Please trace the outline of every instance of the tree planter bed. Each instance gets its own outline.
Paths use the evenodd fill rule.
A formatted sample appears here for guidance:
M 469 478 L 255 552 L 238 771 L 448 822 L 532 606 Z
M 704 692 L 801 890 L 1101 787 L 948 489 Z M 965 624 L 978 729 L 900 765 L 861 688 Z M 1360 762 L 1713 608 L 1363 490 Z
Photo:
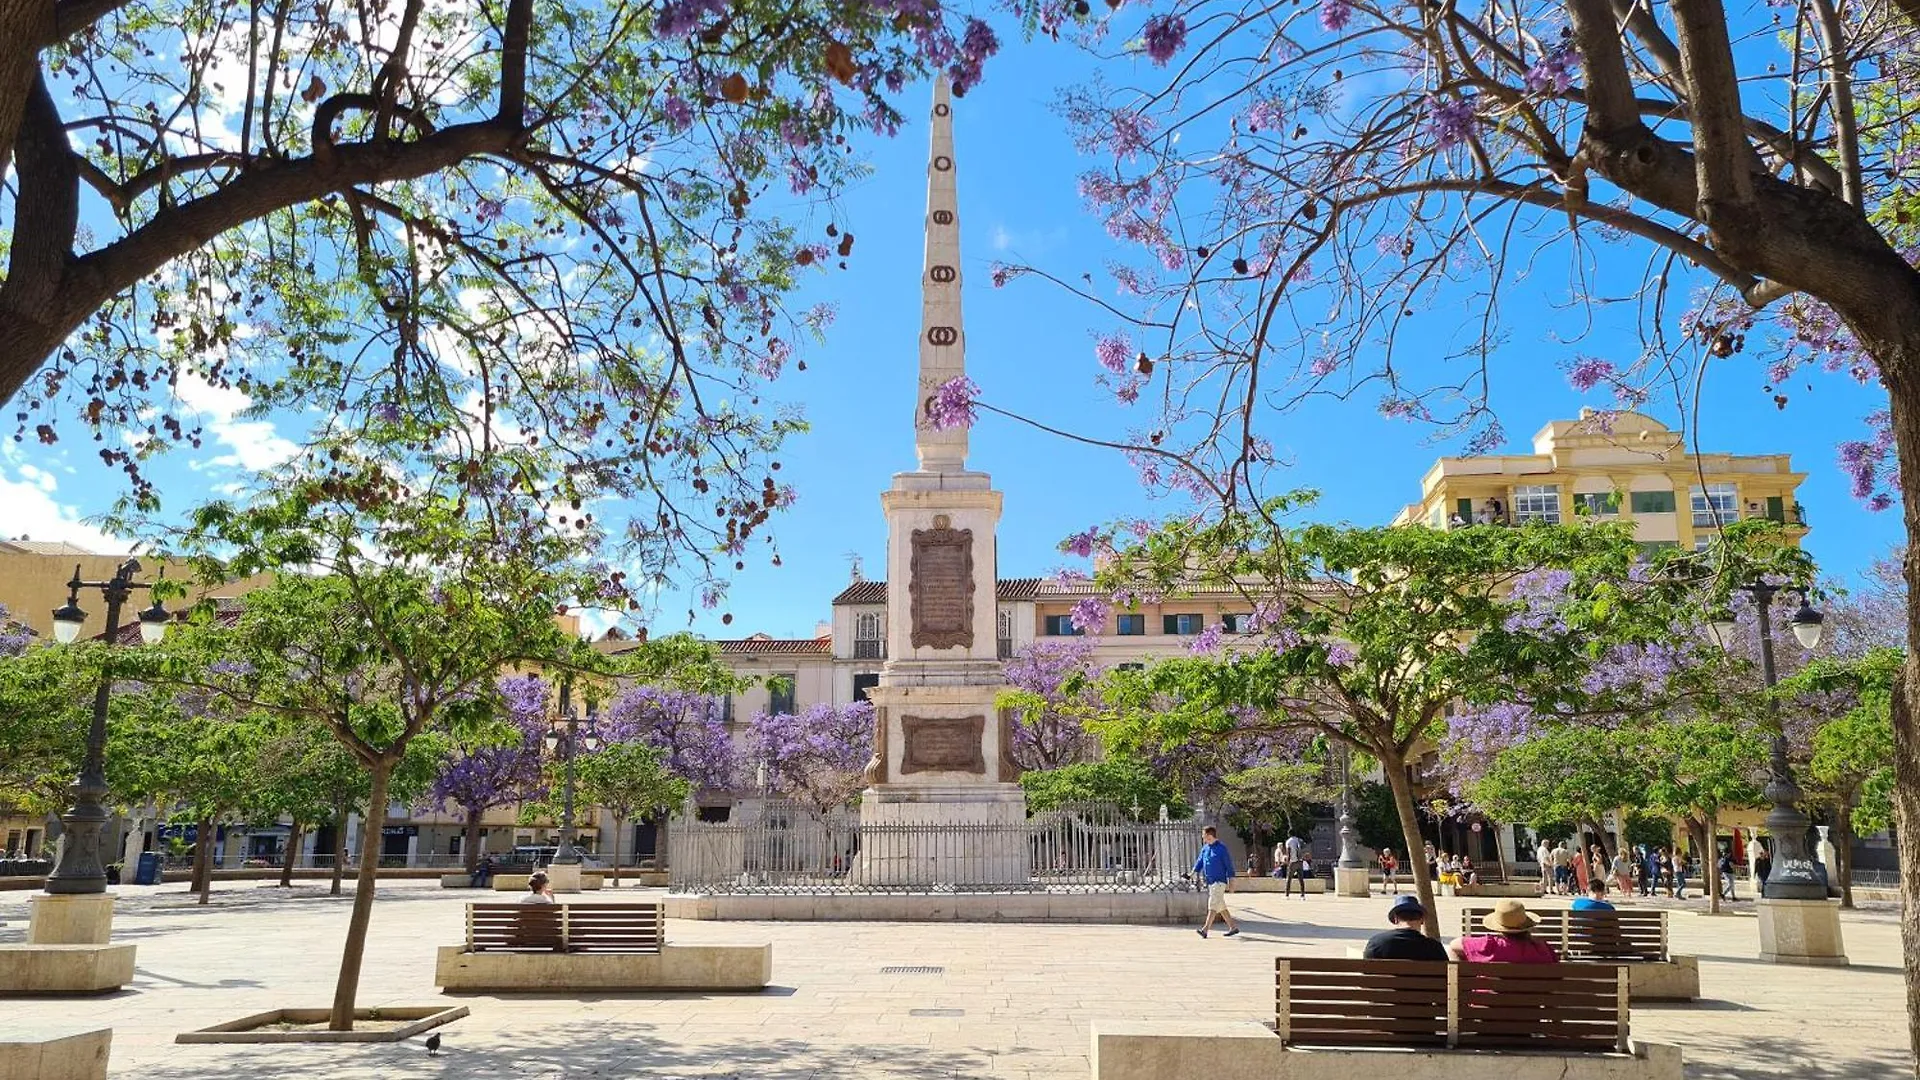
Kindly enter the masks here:
M 240 1044 L 301 1043 L 392 1043 L 401 1041 L 468 1015 L 468 1007 L 436 1005 L 355 1009 L 355 1023 L 364 1021 L 382 1024 L 381 1028 L 334 1032 L 323 1027 L 301 1030 L 261 1030 L 281 1025 L 325 1025 L 331 1011 L 323 1008 L 283 1008 L 255 1014 L 240 1019 L 177 1035 L 174 1042 L 182 1044 L 233 1043 Z

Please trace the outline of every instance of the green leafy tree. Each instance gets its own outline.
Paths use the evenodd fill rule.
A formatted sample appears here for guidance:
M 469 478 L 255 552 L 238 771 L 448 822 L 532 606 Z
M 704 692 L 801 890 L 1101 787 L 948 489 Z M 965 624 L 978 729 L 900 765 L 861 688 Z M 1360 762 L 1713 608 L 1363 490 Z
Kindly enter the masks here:
M 1020 779 L 1030 813 L 1044 812 L 1075 803 L 1110 802 L 1130 812 L 1136 809 L 1143 816 L 1157 814 L 1159 807 L 1166 806 L 1172 817 L 1185 817 L 1191 811 L 1178 789 L 1169 783 L 1164 773 L 1145 760 L 1117 754 L 1095 761 L 1070 764 L 1054 769 L 1023 772 Z
M 249 594 L 243 611 L 232 627 L 209 627 L 210 647 L 236 662 L 223 670 L 176 662 L 157 676 L 219 696 L 238 708 L 266 712 L 319 726 L 344 746 L 369 777 L 359 874 L 329 1025 L 350 1030 L 375 890 L 380 838 L 396 774 L 417 739 L 430 732 L 457 735 L 490 721 L 498 710 L 496 676 L 515 665 L 591 663 L 596 655 L 563 631 L 554 616 L 594 593 L 600 577 L 585 566 L 582 542 L 525 513 L 528 503 L 473 502 L 461 490 L 399 484 L 374 466 L 357 467 L 357 483 L 343 483 L 338 474 L 286 478 L 271 496 L 242 508 L 218 503 L 201 509 L 185 542 L 214 577 L 279 570 L 275 585 Z M 381 498 L 368 497 L 368 485 L 387 485 Z
M 1643 758 L 1652 769 L 1644 800 L 1645 806 L 1682 823 L 1701 858 L 1711 911 L 1719 911 L 1716 822 L 1723 808 L 1755 805 L 1762 802 L 1760 779 L 1765 771 L 1767 739 L 1764 727 L 1746 718 L 1696 714 L 1647 724 L 1639 733 Z
M 1548 828 L 1566 823 L 1604 837 L 1603 817 L 1612 810 L 1641 807 L 1650 778 L 1634 731 L 1571 725 L 1551 727 L 1500 752 L 1490 767 L 1467 790 L 1468 797 L 1492 819 L 1521 822 L 1547 835 L 1571 835 L 1573 831 L 1549 833 Z
M 685 803 L 691 792 L 691 784 L 668 769 L 665 751 L 640 741 L 612 742 L 575 759 L 576 782 L 579 798 L 589 805 L 597 805 L 611 816 L 615 824 L 611 856 L 613 885 L 620 885 L 621 842 L 627 822 L 664 814 Z
M 1876 647 L 1852 657 L 1816 659 L 1777 687 L 1782 709 L 1806 709 L 1816 714 L 1803 773 L 1810 794 L 1833 810 L 1843 906 L 1852 907 L 1852 846 L 1859 832 L 1871 833 L 1891 826 L 1894 761 L 1892 699 L 1904 653 L 1894 648 Z
M 1378 762 L 1393 793 L 1404 850 L 1418 852 L 1422 844 L 1410 767 L 1417 749 L 1438 739 L 1450 704 L 1521 699 L 1553 712 L 1592 707 L 1580 683 L 1594 656 L 1610 645 L 1662 633 L 1664 579 L 1633 572 L 1637 551 L 1627 530 L 1615 524 L 1468 529 L 1289 527 L 1281 520 L 1304 500 L 1292 497 L 1267 501 L 1258 511 L 1171 522 L 1139 541 L 1103 532 L 1098 544 L 1110 550 L 1095 578 L 1121 605 L 1204 587 L 1239 592 L 1250 610 L 1243 637 L 1212 628 L 1195 643 L 1195 655 L 1108 677 L 1108 697 L 1120 707 L 1096 725 L 1111 747 L 1140 752 L 1195 742 L 1286 736 L 1322 737 Z M 1533 612 L 1517 588 L 1550 577 L 1556 598 L 1550 613 Z M 1432 914 L 1432 886 L 1419 859 L 1409 859 L 1416 889 Z M 1429 914 L 1428 933 L 1439 936 L 1437 917 Z
M 1235 811 L 1235 825 L 1250 835 L 1260 865 L 1264 865 L 1276 825 L 1287 832 L 1293 830 L 1295 820 L 1304 814 L 1311 805 L 1324 803 L 1334 796 L 1320 764 L 1300 762 L 1270 762 L 1226 774 L 1221 780 L 1221 795 Z

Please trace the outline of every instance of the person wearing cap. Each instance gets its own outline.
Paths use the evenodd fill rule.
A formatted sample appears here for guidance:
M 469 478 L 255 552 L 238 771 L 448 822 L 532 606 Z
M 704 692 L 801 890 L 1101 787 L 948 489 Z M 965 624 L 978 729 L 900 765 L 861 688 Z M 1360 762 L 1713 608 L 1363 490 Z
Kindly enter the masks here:
M 1425 935 L 1420 928 L 1427 913 L 1416 895 L 1400 895 L 1389 908 L 1388 917 L 1394 928 L 1371 936 L 1363 949 L 1363 959 L 1411 960 L 1448 962 L 1448 950 L 1438 941 Z
M 1560 962 L 1559 955 L 1546 941 L 1533 937 L 1530 930 L 1539 922 L 1538 917 L 1527 910 L 1521 900 L 1501 899 L 1480 921 L 1486 932 L 1462 936 L 1448 948 L 1454 959 L 1469 962 L 1532 963 L 1545 964 Z

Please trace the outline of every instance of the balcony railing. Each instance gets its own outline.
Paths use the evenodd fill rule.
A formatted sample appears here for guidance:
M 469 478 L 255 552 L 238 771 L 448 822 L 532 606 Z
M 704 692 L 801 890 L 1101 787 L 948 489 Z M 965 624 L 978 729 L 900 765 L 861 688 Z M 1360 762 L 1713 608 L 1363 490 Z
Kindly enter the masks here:
M 997 638 L 997 657 L 1003 660 L 1010 659 L 1014 654 L 1014 643 L 1012 638 Z
M 877 640 L 855 640 L 854 645 L 853 658 L 858 659 L 884 659 L 884 642 Z

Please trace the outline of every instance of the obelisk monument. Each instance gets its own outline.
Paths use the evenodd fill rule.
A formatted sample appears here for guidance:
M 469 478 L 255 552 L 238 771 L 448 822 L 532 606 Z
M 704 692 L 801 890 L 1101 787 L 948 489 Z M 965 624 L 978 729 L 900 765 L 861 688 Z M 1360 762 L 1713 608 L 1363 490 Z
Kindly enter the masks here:
M 968 433 L 965 427 L 935 428 L 927 416 L 927 404 L 940 386 L 965 374 L 956 169 L 950 88 L 944 75 L 935 82 L 932 106 L 918 391 L 913 413 L 918 470 L 896 474 L 881 499 L 888 526 L 886 659 L 878 686 L 869 692 L 876 709 L 876 744 L 861 804 L 863 836 L 857 875 L 866 885 L 959 886 L 1025 881 L 1029 877 L 1024 802 L 1010 750 L 1010 719 L 995 709 L 995 697 L 1005 686 L 997 650 L 996 536 L 1002 500 L 986 474 L 967 469 Z M 941 826 L 961 826 L 943 836 Z

